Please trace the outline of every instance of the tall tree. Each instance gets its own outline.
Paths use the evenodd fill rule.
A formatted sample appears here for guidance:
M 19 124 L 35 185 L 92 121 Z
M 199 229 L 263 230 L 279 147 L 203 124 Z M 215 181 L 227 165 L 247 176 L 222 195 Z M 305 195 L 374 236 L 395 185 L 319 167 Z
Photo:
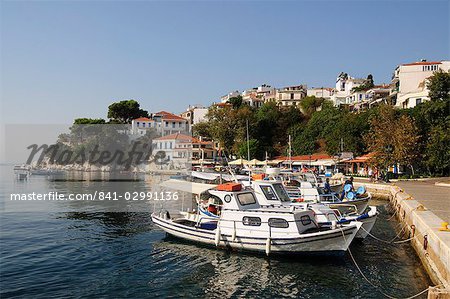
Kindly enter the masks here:
M 445 72 L 441 70 L 437 70 L 439 71 L 434 72 L 433 76 L 430 77 L 427 86 L 429 90 L 429 95 L 431 99 L 436 101 L 441 100 L 449 101 L 450 97 L 450 72 Z
M 133 100 L 123 100 L 125 101 L 116 102 L 108 106 L 108 116 L 113 122 L 118 123 L 131 123 L 132 120 L 141 117 L 147 117 L 149 116 L 147 111 L 140 109 L 140 105 L 137 101 Z
M 85 118 L 78 118 L 74 120 L 74 124 L 78 125 L 89 124 L 104 124 L 107 122 L 103 119 L 99 119 Z
M 317 98 L 314 96 L 308 96 L 304 98 L 303 98 L 301 102 L 300 101 L 300 106 L 302 110 L 302 112 L 309 116 L 310 116 L 321 107 L 324 101 L 324 99 L 322 98 Z
M 417 143 L 419 136 L 417 132 L 417 128 L 413 120 L 408 116 L 404 114 L 398 117 L 393 107 L 388 105 L 382 105 L 378 114 L 371 118 L 370 123 L 370 131 L 364 137 L 369 151 L 374 153 L 373 162 L 380 167 L 385 168 L 391 165 L 400 164 L 410 166 L 414 173 L 413 163 L 417 156 Z
M 242 106 L 243 102 L 242 96 L 240 95 L 239 95 L 235 97 L 231 97 L 227 102 L 231 104 L 232 104 L 233 109 L 238 109 Z

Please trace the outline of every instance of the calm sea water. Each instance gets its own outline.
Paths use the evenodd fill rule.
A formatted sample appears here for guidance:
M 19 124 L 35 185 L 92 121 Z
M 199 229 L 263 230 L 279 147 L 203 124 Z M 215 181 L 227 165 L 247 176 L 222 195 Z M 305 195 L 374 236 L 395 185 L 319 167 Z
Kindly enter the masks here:
M 245 254 L 236 254 L 198 246 L 170 237 L 152 224 L 150 217 L 154 203 L 140 203 L 138 211 L 118 212 L 107 205 L 98 205 L 82 203 L 59 203 L 36 207 L 24 206 L 20 209 L 10 209 L 8 202 L 10 193 L 22 190 L 43 192 L 56 191 L 64 193 L 99 188 L 103 190 L 117 190 L 118 182 L 105 182 L 98 185 L 87 182 L 52 182 L 43 177 L 32 177 L 26 182 L 15 181 L 9 167 L 1 166 L 2 174 L 0 188 L 0 252 L 1 298 L 156 298 L 203 297 L 216 298 L 233 297 L 272 298 L 276 297 L 309 298 L 382 298 L 381 294 L 363 279 L 348 256 L 323 258 L 300 257 L 270 258 Z M 362 270 L 374 284 L 380 285 L 385 292 L 393 296 L 404 297 L 417 293 L 432 283 L 409 244 L 390 246 L 371 239 L 362 242 L 353 244 L 351 250 Z M 387 221 L 386 202 L 374 201 L 381 213 L 372 233 L 384 239 L 391 239 L 397 234 L 400 225 L 394 220 Z M 123 188 L 141 191 L 149 190 L 149 181 L 156 182 L 155 178 L 147 177 L 145 181 L 129 183 Z M 172 209 L 181 208 L 182 202 L 170 202 Z

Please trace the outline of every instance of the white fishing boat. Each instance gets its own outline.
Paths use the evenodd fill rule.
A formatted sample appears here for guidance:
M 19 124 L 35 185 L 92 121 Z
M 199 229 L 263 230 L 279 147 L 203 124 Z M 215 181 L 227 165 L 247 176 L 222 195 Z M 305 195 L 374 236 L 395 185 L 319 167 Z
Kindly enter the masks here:
M 322 226 L 331 226 L 334 220 L 338 223 L 348 223 L 352 221 L 361 221 L 363 224 L 357 234 L 355 238 L 364 239 L 372 229 L 376 221 L 378 214 L 377 210 L 375 206 L 370 206 L 361 213 L 358 213 L 358 208 L 354 205 L 352 203 L 342 204 L 337 208 L 325 203 L 319 203 L 293 202 L 286 191 L 286 189 L 280 181 L 272 180 L 260 180 L 258 181 L 252 181 L 252 187 L 254 190 L 258 201 L 261 206 L 274 207 L 286 207 L 295 206 L 313 210 L 317 222 Z M 342 215 L 341 211 L 345 208 L 346 213 Z
M 363 223 L 355 221 L 344 224 L 332 223 L 331 227 L 320 226 L 315 219 L 313 211 L 293 206 L 288 209 L 261 207 L 256 198 L 254 191 L 250 189 L 245 189 L 239 184 L 231 184 L 220 185 L 215 188 L 210 185 L 200 184 L 205 185 L 203 189 L 191 185 L 191 191 L 198 190 L 203 192 L 197 194 L 199 201 L 216 202 L 220 204 L 215 217 L 203 215 L 196 211 L 181 213 L 175 216 L 164 210 L 152 214 L 152 220 L 159 227 L 171 235 L 195 242 L 235 250 L 263 252 L 267 254 L 306 254 L 341 253 L 345 252 Z M 190 188 L 181 186 L 194 183 L 172 180 L 173 188 L 179 190 L 185 190 Z
M 14 169 L 14 173 L 17 179 L 20 180 L 27 180 L 31 174 L 30 169 L 31 171 L 31 166 L 26 164 L 22 164 L 20 165 L 15 165 L 13 169 Z
M 312 172 L 300 173 L 295 173 L 282 171 L 278 168 L 270 168 L 269 171 L 266 170 L 268 180 L 274 180 L 282 182 L 290 198 L 299 201 L 311 203 L 323 203 L 328 204 L 333 208 L 339 209 L 343 215 L 349 213 L 348 209 L 354 206 L 357 208 L 357 213 L 362 214 L 366 209 L 371 198 L 371 194 L 362 186 L 357 191 L 349 190 L 345 190 L 345 195 L 343 199 L 339 198 L 339 193 L 332 191 L 338 186 L 342 186 L 337 184 L 331 185 L 332 193 L 325 193 L 323 187 L 323 181 Z

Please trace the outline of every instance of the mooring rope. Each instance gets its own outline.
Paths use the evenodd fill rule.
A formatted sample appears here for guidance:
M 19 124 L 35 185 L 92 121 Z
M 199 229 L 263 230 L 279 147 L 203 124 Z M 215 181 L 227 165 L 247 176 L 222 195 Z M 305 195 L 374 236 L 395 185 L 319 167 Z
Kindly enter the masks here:
M 357 263 L 351 251 L 350 247 L 348 247 L 348 251 L 351 258 L 354 264 L 358 271 L 361 275 L 366 281 L 368 283 L 383 295 L 388 298 L 393 299 L 412 299 L 417 297 L 427 292 L 429 288 L 427 288 L 416 294 L 412 296 L 404 298 L 400 298 L 392 296 L 384 292 L 381 288 L 381 287 L 371 282 L 362 271 L 358 264 Z M 340 227 L 341 232 L 343 236 L 345 242 L 347 242 L 343 229 Z M 435 286 L 439 288 L 440 285 Z
M 407 226 L 406 224 L 403 228 L 392 240 L 388 241 L 381 239 L 372 234 L 368 231 L 362 226 L 361 225 L 361 229 L 365 231 L 368 235 L 377 240 L 384 243 L 389 244 L 399 244 L 407 242 L 413 239 L 414 237 L 398 241 L 395 241 L 404 230 Z

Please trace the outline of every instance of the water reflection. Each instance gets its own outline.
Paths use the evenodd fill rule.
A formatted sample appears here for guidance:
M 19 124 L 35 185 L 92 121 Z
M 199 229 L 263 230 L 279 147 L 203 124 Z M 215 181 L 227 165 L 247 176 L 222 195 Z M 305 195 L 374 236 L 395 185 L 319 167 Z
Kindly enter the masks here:
M 222 298 L 226 297 L 291 298 L 348 298 L 352 297 L 379 298 L 380 294 L 362 279 L 348 256 L 338 258 L 296 257 L 270 258 L 248 254 L 232 253 L 191 244 L 166 235 L 151 222 L 152 203 L 138 203 L 143 210 L 137 211 L 120 202 L 123 213 L 113 209 L 108 202 L 96 205 L 71 202 L 51 205 L 43 212 L 12 212 L 4 209 L 0 216 L 1 227 L 0 231 L 1 297 L 26 297 L 39 298 L 62 297 L 111 297 L 118 298 L 193 297 Z M 412 248 L 407 243 L 389 247 L 370 238 L 363 242 L 352 244 L 351 249 L 362 270 L 374 284 L 380 285 L 388 293 L 401 298 L 413 295 L 431 284 Z M 32 178 L 27 182 L 18 184 L 9 179 L 1 181 L 1 197 L 3 203 L 7 193 L 17 190 L 73 192 L 98 189 L 105 190 L 122 189 L 148 190 L 159 178 L 150 176 L 142 181 L 130 182 L 122 186 L 116 182 L 51 182 L 43 178 Z M 395 236 L 399 224 L 389 218 L 384 208 L 385 202 L 373 202 L 378 205 L 382 213 L 372 232 L 383 239 L 389 240 Z M 180 209 L 183 203 L 179 202 L 165 202 L 166 206 L 174 210 Z

